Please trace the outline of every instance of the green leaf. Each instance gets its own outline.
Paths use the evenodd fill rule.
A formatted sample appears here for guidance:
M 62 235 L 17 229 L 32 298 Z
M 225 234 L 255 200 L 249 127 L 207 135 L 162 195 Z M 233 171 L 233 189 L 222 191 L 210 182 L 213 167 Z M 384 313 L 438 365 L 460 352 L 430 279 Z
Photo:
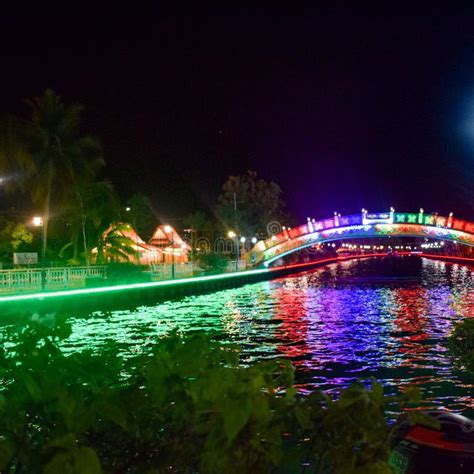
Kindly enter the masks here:
M 5 440 L 0 440 L 0 469 L 3 470 L 8 464 L 12 458 L 14 454 L 15 450 L 15 447 L 13 443 L 8 440 L 3 439 Z
M 33 399 L 33 400 L 38 401 L 41 399 L 41 392 L 40 388 L 36 382 L 30 374 L 25 372 L 22 372 L 19 377 L 23 382 L 27 390 Z
M 118 406 L 114 404 L 110 403 L 100 405 L 99 413 L 105 418 L 111 421 L 124 429 L 128 428 L 127 427 L 127 423 L 126 416 L 122 409 Z
M 96 453 L 93 449 L 86 447 L 70 449 L 69 451 L 56 454 L 50 462 L 44 467 L 43 472 L 45 474 L 101 474 L 102 471 L 99 459 Z
M 375 400 L 379 402 L 383 402 L 384 398 L 384 390 L 382 384 L 373 381 L 371 386 L 373 394 Z
M 76 437 L 75 435 L 71 433 L 66 434 L 66 435 L 58 437 L 52 439 L 46 444 L 45 445 L 46 448 L 56 448 L 69 449 L 74 448 L 75 442 L 76 444 Z
M 297 392 L 296 388 L 292 386 L 290 387 L 288 387 L 286 391 L 287 396 L 291 401 L 296 396 Z
M 422 396 L 422 394 L 420 388 L 415 386 L 409 386 L 404 392 L 405 395 L 409 403 L 413 403 L 417 404 L 421 402 Z
M 303 429 L 310 429 L 313 427 L 312 424 L 310 417 L 309 412 L 306 406 L 300 406 L 302 405 L 295 407 L 295 415 L 298 422 Z
M 250 416 L 251 410 L 251 406 L 249 400 L 247 399 L 243 401 L 237 400 L 228 401 L 225 405 L 224 418 L 224 430 L 229 442 L 232 441 L 246 424 Z
M 421 425 L 432 428 L 439 429 L 440 425 L 439 421 L 432 417 L 422 412 L 418 411 L 408 411 L 407 414 L 409 421 L 411 425 Z

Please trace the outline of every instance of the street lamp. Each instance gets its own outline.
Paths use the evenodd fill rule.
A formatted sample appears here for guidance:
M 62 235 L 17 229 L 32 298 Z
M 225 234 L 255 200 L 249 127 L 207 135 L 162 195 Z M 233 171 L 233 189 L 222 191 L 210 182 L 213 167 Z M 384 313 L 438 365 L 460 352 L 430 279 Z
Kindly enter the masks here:
M 137 265 L 141 264 L 140 263 L 140 255 L 138 237 L 136 222 L 136 217 L 135 212 L 132 218 L 133 230 L 135 234 L 134 236 L 136 245 L 136 257 Z M 126 206 L 128 207 L 125 207 L 125 210 L 128 214 L 132 210 L 130 206 Z
M 246 237 L 242 236 L 240 239 L 240 241 L 242 245 L 242 252 L 243 254 L 246 250 L 245 244 L 246 240 Z M 240 252 L 240 247 L 239 250 Z
M 236 273 L 238 271 L 239 255 L 239 243 L 237 235 L 234 231 L 233 232 L 232 230 L 228 232 L 228 237 L 231 239 L 235 239 L 236 255 L 235 269 Z
M 45 271 L 45 251 L 46 251 L 45 247 L 44 224 L 43 220 L 41 216 L 35 216 L 33 219 L 33 225 L 36 227 L 41 227 L 44 229 L 41 233 L 42 238 L 41 239 L 41 290 L 44 291 L 45 289 L 46 284 Z
M 172 252 L 172 279 L 176 278 L 175 277 L 175 268 L 174 249 L 174 235 L 173 228 L 169 225 L 165 225 L 164 229 L 166 234 L 169 234 L 171 231 L 171 242 L 172 248 L 171 246 Z

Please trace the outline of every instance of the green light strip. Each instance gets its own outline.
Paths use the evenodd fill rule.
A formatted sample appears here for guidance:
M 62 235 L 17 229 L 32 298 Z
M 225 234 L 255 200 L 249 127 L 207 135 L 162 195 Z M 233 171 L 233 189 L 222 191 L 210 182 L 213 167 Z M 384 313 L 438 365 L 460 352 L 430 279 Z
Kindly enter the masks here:
M 193 282 L 211 281 L 243 276 L 250 275 L 255 275 L 269 272 L 268 268 L 238 272 L 234 272 L 221 275 L 216 275 L 178 279 L 155 282 L 130 284 L 126 284 L 104 287 L 73 290 L 66 290 L 51 292 L 20 295 L 16 295 L 0 297 L 0 303 L 33 300 L 39 300 L 67 296 L 71 296 L 107 293 L 112 292 L 125 291 L 135 289 L 141 289 L 172 286 L 187 284 Z

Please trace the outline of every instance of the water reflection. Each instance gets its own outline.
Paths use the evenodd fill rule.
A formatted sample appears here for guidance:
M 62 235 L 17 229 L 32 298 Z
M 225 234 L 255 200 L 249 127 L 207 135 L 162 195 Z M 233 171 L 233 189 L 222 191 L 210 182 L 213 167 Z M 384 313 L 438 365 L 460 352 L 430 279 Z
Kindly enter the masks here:
M 174 328 L 184 331 L 198 329 L 220 333 L 225 340 L 239 343 L 244 348 L 244 361 L 279 356 L 291 358 L 297 368 L 297 378 L 300 389 L 309 391 L 318 387 L 332 392 L 358 378 L 375 377 L 390 388 L 416 383 L 424 389 L 428 405 L 460 410 L 474 409 L 471 396 L 474 386 L 461 379 L 452 369 L 451 361 L 444 347 L 445 339 L 455 321 L 465 317 L 474 317 L 474 269 L 435 261 L 402 258 L 382 260 L 370 260 L 339 263 L 314 271 L 282 279 L 156 305 L 107 313 L 100 312 L 74 317 L 74 333 L 66 345 L 71 351 L 84 346 L 97 346 L 110 337 L 119 342 L 127 354 L 143 350 L 157 338 Z
M 406 361 L 401 361 L 402 364 L 413 363 L 410 361 L 422 358 L 427 353 L 427 345 L 422 343 L 429 337 L 426 331 L 427 319 L 427 306 L 428 302 L 425 288 L 394 288 L 393 293 L 394 301 L 396 310 L 394 323 L 399 331 L 394 333 L 394 337 L 398 339 L 399 352 L 412 356 Z

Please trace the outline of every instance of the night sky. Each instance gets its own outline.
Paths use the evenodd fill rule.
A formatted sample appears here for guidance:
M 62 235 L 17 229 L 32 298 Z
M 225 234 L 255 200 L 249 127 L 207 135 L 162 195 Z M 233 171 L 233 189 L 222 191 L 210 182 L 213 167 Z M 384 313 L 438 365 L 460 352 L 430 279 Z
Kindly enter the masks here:
M 227 176 L 255 169 L 261 176 L 281 184 L 290 210 L 300 221 L 307 216 L 322 218 L 335 212 L 356 213 L 363 207 L 379 212 L 393 206 L 398 210 L 453 211 L 460 217 L 474 219 L 474 205 L 467 192 L 474 190 L 474 9 L 373 10 L 350 7 L 290 10 L 267 9 L 187 10 L 183 4 L 178 11 L 139 8 L 137 3 L 99 9 L 79 2 L 52 9 L 3 6 L 0 31 L 1 73 L 0 114 L 26 112 L 22 99 L 37 95 L 50 86 L 67 101 L 78 101 L 86 106 L 84 129 L 100 138 L 104 146 L 107 165 L 103 175 L 111 180 L 124 199 L 138 190 L 149 195 L 159 215 L 177 219 L 196 209 L 210 207 Z

